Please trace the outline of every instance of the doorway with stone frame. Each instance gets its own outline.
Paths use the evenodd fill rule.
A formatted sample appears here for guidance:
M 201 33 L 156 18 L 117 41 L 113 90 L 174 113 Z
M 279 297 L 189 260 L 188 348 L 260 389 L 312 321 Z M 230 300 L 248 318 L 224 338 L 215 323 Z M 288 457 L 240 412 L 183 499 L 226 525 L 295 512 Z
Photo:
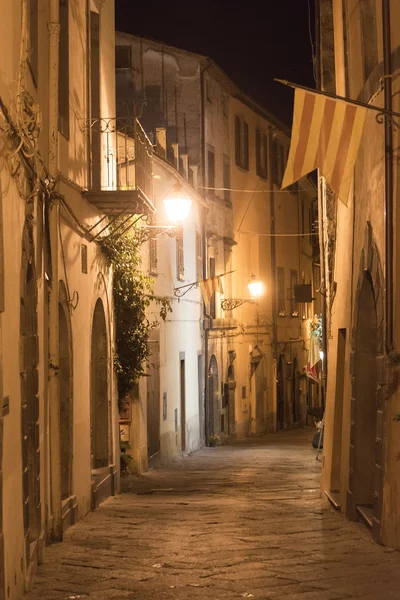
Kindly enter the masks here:
M 354 322 L 350 368 L 352 383 L 350 443 L 350 461 L 349 482 L 347 496 L 347 516 L 353 520 L 360 519 L 370 526 L 374 539 L 378 541 L 380 537 L 382 505 L 383 465 L 383 371 L 382 367 L 384 354 L 384 312 L 383 299 L 384 291 L 381 283 L 383 279 L 378 250 L 373 238 L 371 226 L 368 222 L 363 248 L 354 311 Z
M 67 291 L 64 282 L 60 281 L 59 286 L 59 367 L 60 421 L 63 425 L 60 429 L 61 485 L 62 513 L 62 527 L 64 532 L 71 525 L 75 523 L 77 516 L 77 505 L 76 498 L 73 494 L 73 369 L 72 348 L 71 315 Z

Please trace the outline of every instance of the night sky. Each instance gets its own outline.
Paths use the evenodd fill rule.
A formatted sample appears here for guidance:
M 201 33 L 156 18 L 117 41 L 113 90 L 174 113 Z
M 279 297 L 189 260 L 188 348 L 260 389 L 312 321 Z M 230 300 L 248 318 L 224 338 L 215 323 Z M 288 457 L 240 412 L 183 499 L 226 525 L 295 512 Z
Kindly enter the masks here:
M 293 91 L 273 81 L 274 76 L 314 87 L 312 52 L 310 32 L 314 38 L 314 17 L 313 10 L 314 0 L 264 0 L 264 4 L 251 0 L 234 0 L 230 2 L 223 0 L 192 2 L 188 0 L 165 1 L 155 0 L 115 0 L 117 30 L 153 39 L 184 49 L 206 55 L 214 60 L 243 90 L 285 123 L 291 124 Z

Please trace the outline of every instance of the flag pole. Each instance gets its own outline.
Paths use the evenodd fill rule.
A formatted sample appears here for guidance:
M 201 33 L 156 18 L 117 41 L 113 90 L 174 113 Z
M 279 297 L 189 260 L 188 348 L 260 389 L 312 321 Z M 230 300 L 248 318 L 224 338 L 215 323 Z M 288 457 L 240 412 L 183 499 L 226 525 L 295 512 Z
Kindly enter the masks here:
M 287 80 L 277 79 L 279 78 L 274 78 L 274 82 L 275 81 L 284 85 L 295 89 L 299 88 L 312 93 L 323 96 L 332 98 L 336 100 L 340 100 L 351 104 L 359 106 L 379 112 L 381 114 L 386 115 L 392 117 L 400 117 L 400 113 L 385 108 L 379 107 L 359 101 L 351 99 L 328 92 L 310 88 L 305 86 L 293 83 Z

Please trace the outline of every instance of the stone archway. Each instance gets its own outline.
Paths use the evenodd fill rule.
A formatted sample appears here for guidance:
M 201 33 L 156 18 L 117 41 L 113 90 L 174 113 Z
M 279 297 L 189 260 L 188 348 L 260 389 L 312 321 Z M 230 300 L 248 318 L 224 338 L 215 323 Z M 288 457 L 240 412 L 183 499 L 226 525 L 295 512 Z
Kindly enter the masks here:
M 72 462 L 73 452 L 73 406 L 72 347 L 71 325 L 70 312 L 68 304 L 67 294 L 64 283 L 60 281 L 59 288 L 59 358 L 60 374 L 59 378 L 60 382 L 59 390 L 60 396 L 60 419 L 62 426 L 60 430 L 61 460 L 61 497 L 63 502 L 70 498 L 73 493 L 72 472 L 73 466 Z
M 109 361 L 108 340 L 105 311 L 103 301 L 99 298 L 96 303 L 93 316 L 91 342 L 91 423 L 90 428 L 91 440 L 92 490 L 92 508 L 94 509 L 106 498 L 115 493 L 115 480 L 116 474 L 115 467 L 112 463 L 111 406 L 109 384 Z
M 357 322 L 364 324 L 356 329 L 355 374 L 355 401 L 353 419 L 353 433 L 352 438 L 354 453 L 352 464 L 353 473 L 352 482 L 352 487 L 357 506 L 364 506 L 373 508 L 374 500 L 374 460 L 377 416 L 376 403 L 377 376 L 376 369 L 377 343 L 377 318 L 374 293 L 370 276 L 366 271 L 363 280 L 359 300 Z
M 91 447 L 92 469 L 95 470 L 109 465 L 110 459 L 110 426 L 108 382 L 108 348 L 106 322 L 104 308 L 101 299 L 98 299 L 95 306 L 92 328 L 91 345 Z
M 20 332 L 21 362 L 20 366 L 21 378 L 21 428 L 22 450 L 23 504 L 23 515 L 26 563 L 28 565 L 35 555 L 35 543 L 40 535 L 41 521 L 40 476 L 40 442 L 39 419 L 38 374 L 38 364 L 39 360 L 38 349 L 37 292 L 34 262 L 34 249 L 31 229 L 25 226 L 22 244 L 20 315 Z
M 382 508 L 383 456 L 383 395 L 384 317 L 382 275 L 379 253 L 373 238 L 371 225 L 368 223 L 361 257 L 360 272 L 357 289 L 354 312 L 352 339 L 351 365 L 350 369 L 352 380 L 349 487 L 347 502 L 347 517 L 354 519 L 361 517 L 371 526 L 374 538 L 379 541 Z

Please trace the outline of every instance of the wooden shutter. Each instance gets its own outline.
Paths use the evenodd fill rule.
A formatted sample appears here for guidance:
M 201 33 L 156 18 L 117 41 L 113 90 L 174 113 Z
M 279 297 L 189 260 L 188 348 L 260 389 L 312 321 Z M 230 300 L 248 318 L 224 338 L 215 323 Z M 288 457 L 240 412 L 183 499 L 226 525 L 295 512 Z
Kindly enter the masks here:
M 203 272 L 202 251 L 202 245 L 201 234 L 198 232 L 196 232 L 196 246 L 197 268 L 197 279 L 198 281 L 203 279 Z
M 261 175 L 261 153 L 260 134 L 260 130 L 256 128 L 256 171 L 257 175 Z
M 235 159 L 236 165 L 240 166 L 241 164 L 241 145 L 240 141 L 241 135 L 241 125 L 240 120 L 238 116 L 235 116 Z
M 243 168 L 247 169 L 248 171 L 249 167 L 249 130 L 248 125 L 245 121 L 243 124 L 243 139 L 244 155 Z
M 183 231 L 182 227 L 177 228 L 176 237 L 176 248 L 177 270 L 177 279 L 182 281 L 184 278 L 184 259 L 183 236 Z
M 157 273 L 157 239 L 155 238 L 151 238 L 149 242 L 149 270 L 151 275 L 156 275 Z

